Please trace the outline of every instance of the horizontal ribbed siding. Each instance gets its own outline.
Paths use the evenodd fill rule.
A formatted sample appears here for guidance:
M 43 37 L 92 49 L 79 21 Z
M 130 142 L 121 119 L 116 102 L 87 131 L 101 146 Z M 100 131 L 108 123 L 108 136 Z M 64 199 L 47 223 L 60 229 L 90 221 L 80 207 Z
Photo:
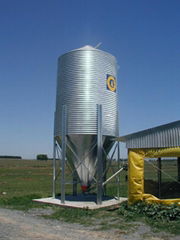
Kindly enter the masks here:
M 132 134 L 122 137 L 119 138 L 120 141 L 122 141 L 126 142 L 126 147 L 129 148 L 154 148 L 173 147 L 179 147 L 180 145 L 180 121 L 176 121 L 176 122 L 171 123 L 154 128 L 145 130 L 143 131 Z
M 75 50 L 64 55 L 59 58 L 58 67 L 57 92 L 56 101 L 55 124 L 55 136 L 61 136 L 61 113 L 63 104 L 67 106 L 68 120 L 67 128 L 68 134 L 97 134 L 97 104 L 102 104 L 103 116 L 103 135 L 112 136 L 118 136 L 118 103 L 117 92 L 112 92 L 106 89 L 106 78 L 107 74 L 112 75 L 117 79 L 116 64 L 115 58 L 111 55 L 105 52 L 95 49 L 91 50 Z

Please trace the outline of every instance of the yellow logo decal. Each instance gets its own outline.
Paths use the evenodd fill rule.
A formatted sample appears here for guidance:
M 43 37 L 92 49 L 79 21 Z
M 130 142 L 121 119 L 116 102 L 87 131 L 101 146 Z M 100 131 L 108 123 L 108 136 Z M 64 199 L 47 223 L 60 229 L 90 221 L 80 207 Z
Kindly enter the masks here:
M 106 83 L 107 89 L 113 92 L 116 92 L 116 86 L 117 88 L 116 83 L 116 78 L 114 76 L 107 74 Z

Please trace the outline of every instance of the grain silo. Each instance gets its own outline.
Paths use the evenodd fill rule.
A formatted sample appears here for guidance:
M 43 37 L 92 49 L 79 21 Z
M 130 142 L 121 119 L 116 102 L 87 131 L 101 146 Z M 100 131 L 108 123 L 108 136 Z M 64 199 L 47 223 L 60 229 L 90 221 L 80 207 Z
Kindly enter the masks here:
M 115 57 L 108 53 L 92 47 L 90 46 L 87 46 L 71 51 L 59 57 L 58 62 L 57 90 L 56 95 L 55 125 L 54 130 L 55 147 L 56 146 L 60 147 L 64 162 L 61 167 L 63 172 L 66 159 L 71 168 L 75 171 L 80 182 L 82 191 L 86 192 L 94 181 L 96 181 L 98 186 L 100 180 L 102 186 L 102 178 L 104 166 L 106 165 L 103 156 L 102 149 L 98 150 L 100 148 L 104 148 L 108 154 L 114 143 L 112 139 L 115 137 L 119 136 L 118 125 L 118 105 L 117 82 L 117 65 Z M 65 172 L 62 173 L 64 177 Z

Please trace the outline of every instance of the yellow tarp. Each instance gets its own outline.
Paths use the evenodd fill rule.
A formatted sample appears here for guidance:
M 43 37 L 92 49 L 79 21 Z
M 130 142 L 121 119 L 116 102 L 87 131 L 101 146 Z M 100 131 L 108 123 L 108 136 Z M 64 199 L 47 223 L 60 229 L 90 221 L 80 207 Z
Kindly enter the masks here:
M 160 202 L 166 204 L 171 204 L 176 203 L 180 204 L 180 198 L 178 199 L 164 199 L 166 200 L 156 198 L 156 197 L 150 194 L 145 194 L 144 191 L 144 158 L 149 158 L 170 157 L 180 157 L 180 147 L 176 147 L 178 148 L 168 148 L 148 149 L 129 149 L 128 156 L 128 164 L 129 168 L 128 173 L 128 200 L 129 204 L 131 204 L 137 201 L 143 201 L 143 200 L 151 203 L 154 202 Z

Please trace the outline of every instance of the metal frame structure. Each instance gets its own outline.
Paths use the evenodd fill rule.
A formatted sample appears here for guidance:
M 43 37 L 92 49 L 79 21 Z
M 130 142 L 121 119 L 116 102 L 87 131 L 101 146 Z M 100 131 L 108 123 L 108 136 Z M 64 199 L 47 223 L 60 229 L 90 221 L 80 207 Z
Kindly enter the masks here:
M 98 206 L 102 204 L 102 196 L 105 191 L 105 187 L 107 183 L 116 177 L 117 189 L 117 196 L 119 199 L 119 185 L 120 181 L 119 179 L 119 175 L 123 168 L 120 168 L 120 149 L 119 142 L 114 142 L 115 146 L 110 159 L 108 167 L 103 164 L 103 153 L 105 157 L 104 162 L 105 162 L 109 159 L 108 155 L 103 147 L 103 143 L 102 138 L 103 138 L 102 129 L 102 105 L 97 105 L 97 142 L 89 151 L 89 152 L 97 146 L 97 179 L 94 179 L 96 183 L 97 202 Z M 61 204 L 65 204 L 65 187 L 66 183 L 65 176 L 66 162 L 67 134 L 67 106 L 63 104 L 62 115 L 62 126 L 61 147 L 54 137 L 53 156 L 53 179 L 52 194 L 53 198 L 56 198 L 56 182 L 61 171 L 60 185 L 61 199 Z M 117 150 L 118 166 L 118 171 L 112 173 L 114 174 L 107 179 L 106 178 L 106 173 L 110 166 L 116 150 Z M 73 196 L 77 195 L 77 187 L 78 179 L 76 169 L 71 169 L 72 173 L 72 178 L 73 180 L 71 184 L 73 185 Z M 70 149 L 77 159 L 78 158 L 71 148 Z M 59 163 L 59 167 L 57 167 L 57 159 Z

